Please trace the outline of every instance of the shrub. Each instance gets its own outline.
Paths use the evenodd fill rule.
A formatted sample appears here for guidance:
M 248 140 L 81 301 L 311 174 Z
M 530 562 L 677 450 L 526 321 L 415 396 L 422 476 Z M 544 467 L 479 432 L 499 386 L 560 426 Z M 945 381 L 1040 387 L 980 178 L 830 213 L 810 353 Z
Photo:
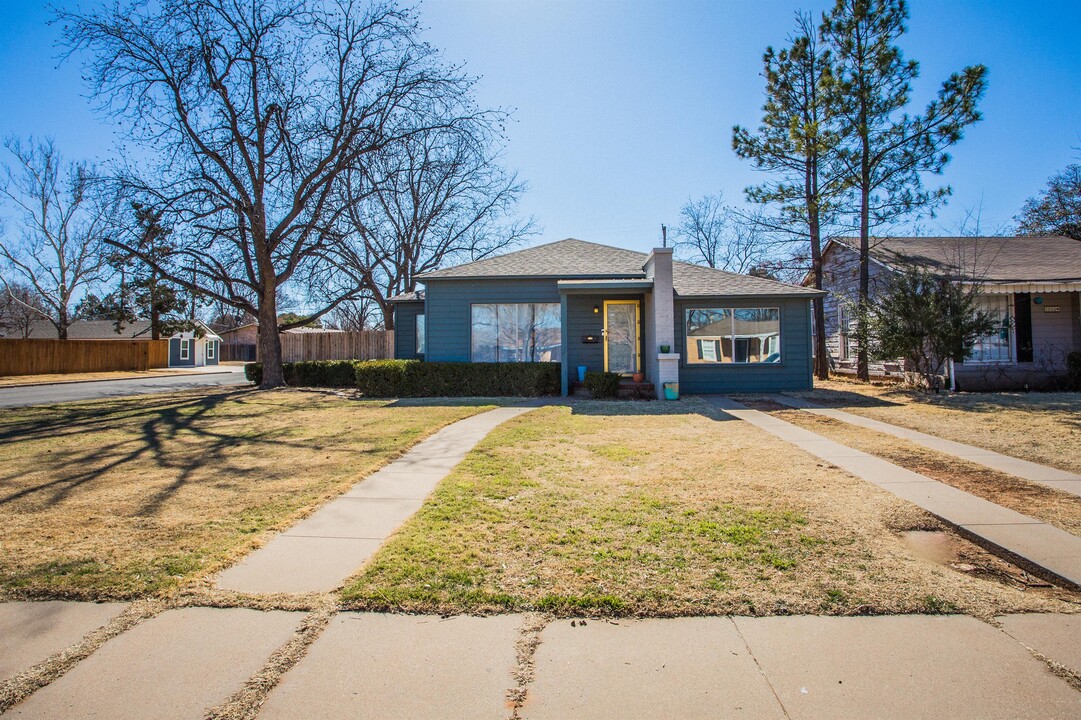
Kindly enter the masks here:
M 310 387 L 352 387 L 356 382 L 355 371 L 356 362 L 351 360 L 338 360 L 336 361 L 307 361 L 288 363 L 283 363 L 283 373 L 286 383 L 291 386 Z
M 586 372 L 584 382 L 586 387 L 590 392 L 593 398 L 599 399 L 608 398 L 616 398 L 618 395 L 620 380 L 620 375 L 616 373 L 604 372 Z
M 413 360 L 385 360 L 356 363 L 356 385 L 362 394 L 373 397 L 424 397 L 439 396 L 452 397 L 475 396 L 535 396 L 559 394 L 561 385 L 559 363 L 479 363 L 429 362 Z
M 369 361 L 310 361 L 283 364 L 283 373 L 287 385 L 313 387 L 356 387 L 360 393 L 368 397 L 406 397 L 527 396 L 559 395 L 561 388 L 560 365 L 556 363 L 445 363 L 414 360 L 373 360 Z M 262 366 L 256 362 L 244 366 L 247 378 L 258 385 L 262 379 Z
M 1075 351 L 1069 353 L 1066 358 L 1067 375 L 1066 378 L 1067 388 L 1076 391 L 1081 391 L 1081 351 Z
M 354 376 L 355 387 L 364 395 L 370 397 L 401 397 L 402 380 L 405 368 L 408 363 L 417 361 L 395 360 L 374 360 L 355 363 Z

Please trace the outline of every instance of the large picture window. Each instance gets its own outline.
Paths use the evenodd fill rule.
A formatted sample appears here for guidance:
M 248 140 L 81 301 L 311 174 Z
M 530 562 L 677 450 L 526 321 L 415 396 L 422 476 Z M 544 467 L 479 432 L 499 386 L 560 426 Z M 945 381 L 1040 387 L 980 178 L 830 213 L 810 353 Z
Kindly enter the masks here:
M 523 304 L 473 304 L 471 310 L 472 338 L 471 357 L 473 362 L 559 362 L 561 342 L 560 307 L 559 303 L 527 303 Z
M 780 312 L 778 308 L 694 308 L 686 310 L 686 359 L 689 364 L 755 364 L 780 362 Z

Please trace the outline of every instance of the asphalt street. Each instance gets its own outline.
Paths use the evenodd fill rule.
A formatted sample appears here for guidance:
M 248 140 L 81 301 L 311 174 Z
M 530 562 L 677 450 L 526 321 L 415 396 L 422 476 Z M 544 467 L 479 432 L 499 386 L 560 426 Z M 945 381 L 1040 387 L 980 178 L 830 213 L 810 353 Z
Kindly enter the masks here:
M 0 408 L 13 408 L 103 398 L 167 392 L 202 387 L 248 385 L 242 366 L 221 366 L 221 372 L 212 374 L 203 372 L 186 375 L 175 375 L 130 379 L 0 388 Z

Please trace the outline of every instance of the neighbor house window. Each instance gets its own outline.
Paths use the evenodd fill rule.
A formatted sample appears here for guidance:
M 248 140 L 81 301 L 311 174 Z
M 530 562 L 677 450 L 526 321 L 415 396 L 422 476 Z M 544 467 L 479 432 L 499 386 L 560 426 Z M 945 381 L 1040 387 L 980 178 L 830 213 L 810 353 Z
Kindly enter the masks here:
M 189 345 L 190 341 L 185 339 L 180 339 L 180 359 L 183 360 L 189 359 L 190 347 Z
M 425 314 L 421 313 L 416 316 L 416 326 L 415 351 L 417 355 L 424 355 L 426 350 L 426 323 Z
M 780 313 L 778 308 L 695 308 L 686 310 L 686 355 L 688 363 L 697 364 L 734 363 L 739 364 L 776 363 L 780 361 Z
M 215 343 L 212 341 L 208 341 L 206 347 L 206 355 L 207 359 L 214 359 L 215 349 Z
M 560 360 L 561 336 L 560 305 L 556 303 L 526 303 L 522 304 L 476 304 L 471 306 L 471 358 L 473 362 L 555 362 Z
M 992 333 L 978 339 L 966 357 L 965 362 L 980 363 L 1008 362 L 1012 360 L 1012 354 L 1010 301 L 1012 296 L 1008 295 L 980 295 L 978 299 L 978 309 L 990 314 L 995 318 L 996 328 Z

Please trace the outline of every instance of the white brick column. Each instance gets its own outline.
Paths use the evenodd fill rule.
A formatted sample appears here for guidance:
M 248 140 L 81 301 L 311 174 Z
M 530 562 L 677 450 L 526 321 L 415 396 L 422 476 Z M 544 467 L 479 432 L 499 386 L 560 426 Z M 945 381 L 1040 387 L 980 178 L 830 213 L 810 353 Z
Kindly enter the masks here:
M 654 384 L 657 397 L 664 400 L 663 382 L 678 382 L 679 366 L 679 354 L 674 352 L 660 354 L 660 346 L 668 345 L 674 351 L 675 328 L 674 295 L 672 269 L 672 250 L 668 248 L 654 248 L 650 254 L 644 266 L 646 277 L 653 280 L 652 297 L 646 304 L 646 346 L 645 351 L 647 378 Z

